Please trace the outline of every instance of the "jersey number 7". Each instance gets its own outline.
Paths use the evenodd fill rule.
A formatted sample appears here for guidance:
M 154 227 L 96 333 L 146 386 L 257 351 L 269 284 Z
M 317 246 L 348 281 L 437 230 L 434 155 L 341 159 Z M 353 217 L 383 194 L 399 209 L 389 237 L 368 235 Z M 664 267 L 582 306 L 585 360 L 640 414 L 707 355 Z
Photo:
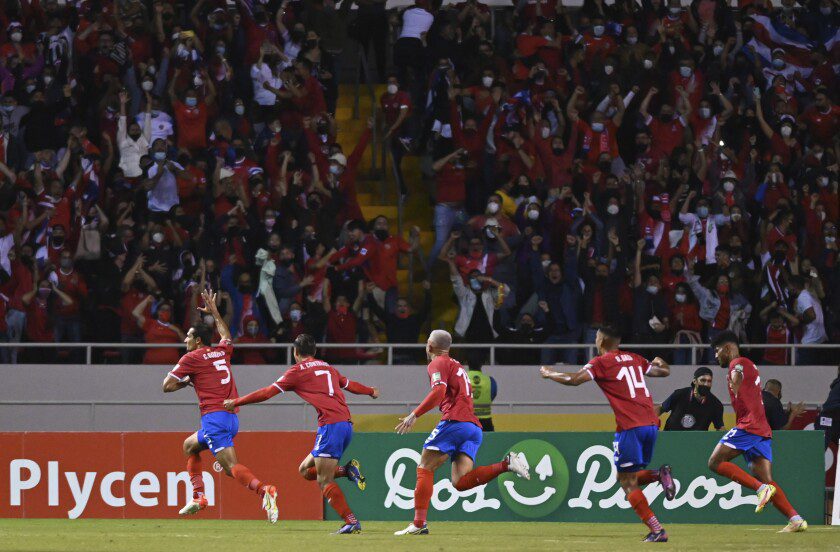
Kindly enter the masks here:
M 644 378 L 643 369 L 641 366 L 623 366 L 617 375 L 617 379 L 626 381 L 631 398 L 636 398 L 636 389 L 643 389 L 645 396 L 650 397 Z
M 314 372 L 316 376 L 320 376 L 325 375 L 327 378 L 328 388 L 329 392 L 329 396 L 334 396 L 334 389 L 331 376 L 331 372 L 328 370 L 318 370 Z

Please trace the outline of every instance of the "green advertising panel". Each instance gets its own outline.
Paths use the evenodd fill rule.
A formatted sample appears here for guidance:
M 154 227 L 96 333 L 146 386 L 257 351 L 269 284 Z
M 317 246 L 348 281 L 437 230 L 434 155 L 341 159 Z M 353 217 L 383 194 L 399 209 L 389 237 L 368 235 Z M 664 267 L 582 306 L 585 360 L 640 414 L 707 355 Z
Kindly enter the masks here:
M 508 521 L 515 520 L 593 522 L 631 522 L 637 519 L 618 484 L 613 463 L 612 433 L 486 433 L 476 461 L 482 465 L 500 461 L 509 450 L 524 452 L 531 468 L 531 481 L 506 473 L 487 485 L 459 493 L 451 484 L 448 463 L 438 470 L 429 515 L 430 521 Z M 718 432 L 660 432 L 651 467 L 666 463 L 671 464 L 678 489 L 674 500 L 667 501 L 659 483 L 646 486 L 645 493 L 653 510 L 662 522 L 699 523 L 751 523 L 783 524 L 786 520 L 770 505 L 759 515 L 755 514 L 756 493 L 733 482 L 712 474 L 707 467 L 707 459 L 722 435 Z M 348 502 L 360 520 L 390 520 L 411 521 L 413 514 L 413 492 L 421 448 L 426 435 L 414 433 L 406 436 L 382 433 L 361 433 L 355 435 L 342 460 L 358 458 L 368 479 L 365 492 L 346 491 Z M 775 432 L 773 443 L 773 475 L 799 513 L 814 523 L 822 523 L 824 504 L 823 434 L 811 431 Z M 328 519 L 338 519 L 332 509 L 325 508 Z

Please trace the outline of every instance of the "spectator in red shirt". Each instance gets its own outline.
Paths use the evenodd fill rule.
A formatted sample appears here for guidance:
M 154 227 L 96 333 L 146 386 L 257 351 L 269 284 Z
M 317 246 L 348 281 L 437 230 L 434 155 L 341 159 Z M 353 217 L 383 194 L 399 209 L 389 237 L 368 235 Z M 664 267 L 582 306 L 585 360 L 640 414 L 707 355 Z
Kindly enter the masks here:
M 166 301 L 162 301 L 158 304 L 156 309 L 152 309 L 152 318 L 147 318 L 144 313 L 154 298 L 150 295 L 142 300 L 131 313 L 139 327 L 143 330 L 145 342 L 159 344 L 184 342 L 185 335 L 179 327 L 172 323 L 172 316 L 173 312 L 171 304 Z M 160 364 L 175 365 L 182 354 L 178 348 L 167 347 L 146 349 L 143 359 L 143 364 Z
M 687 119 L 691 111 L 691 107 L 684 89 L 680 88 L 679 100 L 677 104 L 679 113 L 675 118 L 673 105 L 663 104 L 660 108 L 658 119 L 654 119 L 648 111 L 651 100 L 658 92 L 658 88 L 652 87 L 642 102 L 639 112 L 644 122 L 651 131 L 651 142 L 650 155 L 654 164 L 664 157 L 669 157 L 675 148 L 682 145 L 684 141 L 685 130 L 687 126 Z
M 404 181 L 401 169 L 402 159 L 406 152 L 411 150 L 413 146 L 413 134 L 409 124 L 412 107 L 411 97 L 407 91 L 400 90 L 397 76 L 393 74 L 387 77 L 386 91 L 380 98 L 380 105 L 384 114 L 386 131 L 384 139 L 388 142 L 392 157 L 392 161 L 396 170 L 401 194 L 407 194 L 407 187 Z
M 800 119 L 800 125 L 804 127 L 815 140 L 826 147 L 832 147 L 832 142 L 836 137 L 840 131 L 840 106 L 833 105 L 829 97 L 828 89 L 821 87 L 816 90 L 814 98 L 814 104 L 805 111 Z
M 50 315 L 50 304 L 53 299 L 51 295 L 55 292 L 56 296 L 54 300 L 64 302 L 70 299 L 65 294 L 61 293 L 49 278 L 40 278 L 37 269 L 33 275 L 33 288 L 22 296 L 22 303 L 26 310 L 26 333 L 29 342 L 40 343 L 47 343 L 54 342 L 52 323 Z M 25 356 L 29 362 L 51 362 L 54 357 L 54 349 L 35 349 L 27 349 Z
M 235 339 L 235 343 L 240 344 L 253 344 L 268 343 L 268 340 L 260 331 L 259 321 L 253 316 L 246 316 L 244 319 L 245 333 Z M 239 358 L 238 363 L 249 365 L 263 365 L 267 363 L 266 356 L 266 350 L 255 348 L 238 348 Z
M 70 251 L 65 249 L 60 253 L 59 268 L 56 272 L 58 283 L 57 289 L 70 300 L 68 304 L 62 295 L 62 300 L 55 310 L 54 323 L 54 333 L 55 343 L 64 342 L 77 343 L 82 341 L 80 311 L 82 301 L 89 294 L 85 279 L 74 267 L 73 257 Z M 82 349 L 74 349 L 71 356 L 79 360 L 81 357 Z
M 435 242 L 430 253 L 427 263 L 426 270 L 430 272 L 450 234 L 454 227 L 462 225 L 466 219 L 466 213 L 464 209 L 466 172 L 465 167 L 469 154 L 465 148 L 459 148 L 435 161 L 432 168 L 436 175 L 436 201 L 434 212 Z
M 397 275 L 398 263 L 400 253 L 413 254 L 419 246 L 420 228 L 415 226 L 410 229 L 410 242 L 398 235 L 391 235 L 389 231 L 389 221 L 385 216 L 379 215 L 373 221 L 373 235 L 378 244 L 377 253 L 369 262 L 370 267 L 369 278 L 375 285 L 371 292 L 377 304 L 389 313 L 393 313 L 395 308 L 398 295 Z
M 365 295 L 363 281 L 360 281 L 355 301 L 351 304 L 346 295 L 338 295 L 335 300 L 335 307 L 327 314 L 326 340 L 329 343 L 357 343 L 361 309 Z M 353 348 L 328 349 L 328 358 L 337 363 L 355 362 L 361 360 L 370 359 L 374 356 L 361 349 Z
M 190 88 L 185 91 L 183 102 L 178 98 L 176 87 L 181 72 L 180 68 L 175 71 L 169 86 L 169 95 L 174 112 L 178 137 L 177 144 L 179 148 L 191 150 L 207 147 L 207 127 L 209 106 L 215 103 L 216 89 L 212 79 L 208 76 L 206 70 L 202 70 L 200 78 L 194 78 Z M 206 90 L 203 100 L 199 98 L 199 89 L 203 86 Z

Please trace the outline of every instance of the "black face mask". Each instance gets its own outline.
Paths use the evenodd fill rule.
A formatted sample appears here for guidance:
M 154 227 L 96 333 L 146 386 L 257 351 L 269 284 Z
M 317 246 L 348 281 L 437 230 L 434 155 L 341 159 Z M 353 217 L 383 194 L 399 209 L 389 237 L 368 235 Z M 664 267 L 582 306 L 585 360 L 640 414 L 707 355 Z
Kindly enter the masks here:
M 673 269 L 672 272 L 675 276 L 682 276 L 684 272 L 684 269 L 680 268 L 682 269 Z
M 245 284 L 240 284 L 238 285 L 238 289 L 241 293 L 246 294 L 251 292 L 251 285 L 252 284 L 249 283 Z
M 786 259 L 786 253 L 781 251 L 776 251 L 773 255 L 773 262 L 778 265 L 783 264 Z
M 305 37 L 305 32 L 303 31 L 297 30 L 293 30 L 291 33 L 291 37 L 293 41 L 294 42 L 299 43 L 303 41 Z
M 611 168 L 612 163 L 608 161 L 604 161 L 606 162 L 599 162 L 598 165 L 599 170 L 603 172 L 609 172 Z
M 711 388 L 710 386 L 702 385 L 696 385 L 695 388 L 697 394 L 701 397 L 706 397 L 711 394 Z
M 289 267 L 292 265 L 293 261 L 292 259 L 280 259 L 280 261 L 279 261 L 281 265 L 288 268 Z
M 55 236 L 51 238 L 51 241 L 54 247 L 62 247 L 64 243 L 65 238 L 63 236 L 59 237 Z
M 558 156 L 563 154 L 565 150 L 563 149 L 565 148 L 552 148 L 552 150 L 553 154 Z
M 273 245 L 271 244 L 267 246 L 267 247 L 269 251 L 274 252 L 279 251 L 280 247 L 279 245 Z
M 308 39 L 304 42 L 304 46 L 309 49 L 315 48 L 318 44 L 318 40 L 316 39 Z
M 663 123 L 667 123 L 672 121 L 673 117 L 673 114 L 667 113 L 665 114 L 660 114 L 660 119 Z
M 383 241 L 389 237 L 389 233 L 388 230 L 382 229 L 378 229 L 374 231 L 374 235 L 381 241 Z
M 636 143 L 636 151 L 640 153 L 645 152 L 648 150 L 649 144 L 643 143 Z

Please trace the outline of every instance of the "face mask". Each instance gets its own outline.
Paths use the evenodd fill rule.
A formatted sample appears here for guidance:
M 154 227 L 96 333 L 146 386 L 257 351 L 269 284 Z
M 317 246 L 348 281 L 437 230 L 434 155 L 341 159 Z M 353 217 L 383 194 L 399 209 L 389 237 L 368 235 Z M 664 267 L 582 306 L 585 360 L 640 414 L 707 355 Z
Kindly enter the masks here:
M 825 241 L 828 245 L 829 244 L 835 243 L 837 237 L 829 235 L 827 236 L 825 236 Z
M 542 260 L 541 263 L 543 270 L 547 270 L 551 263 L 551 261 L 547 259 L 548 260 Z
M 197 105 L 198 101 L 196 97 L 186 97 L 184 103 L 189 107 L 194 107 Z
M 41 299 L 45 299 L 48 298 L 51 292 L 50 288 L 43 287 L 45 288 L 39 288 L 38 294 Z
M 723 51 L 723 46 L 717 45 L 716 44 L 713 48 L 713 54 L 716 58 L 717 57 L 721 55 Z
M 772 60 L 772 64 L 774 68 L 779 69 L 781 69 L 785 67 L 785 61 L 780 58 L 776 58 Z
M 337 306 L 336 310 L 339 315 L 347 315 L 349 310 L 348 306 L 346 305 L 340 305 L 342 306 Z
M 164 151 L 158 151 L 154 152 L 153 156 L 156 161 L 162 161 L 166 159 L 166 152 Z
M 10 39 L 14 42 L 20 42 L 22 39 L 22 34 L 23 33 L 15 31 L 17 32 L 12 32 L 10 35 Z
M 493 77 L 489 76 L 484 76 L 482 79 L 482 84 L 483 84 L 485 88 L 490 88 L 492 85 L 494 81 Z
M 782 251 L 776 251 L 778 252 L 774 252 L 773 259 L 774 263 L 778 265 L 783 264 L 786 259 L 786 253 Z
M 167 311 L 160 311 L 158 315 L 158 320 L 165 323 L 169 323 L 171 319 L 171 311 L 165 310 Z
M 549 129 L 551 128 L 543 127 L 541 130 L 541 135 L 543 139 L 547 139 L 550 135 L 551 130 Z
M 289 315 L 290 315 L 290 319 L 294 322 L 298 322 L 301 320 L 302 316 L 302 311 L 299 309 L 291 309 Z
M 741 221 L 742 216 L 740 213 L 732 213 L 731 216 L 731 220 L 734 222 L 738 222 L 740 219 Z
M 673 15 L 677 15 L 681 13 L 682 9 L 681 7 L 675 7 L 677 6 L 673 7 L 669 7 L 669 12 Z
M 164 234 L 160 232 L 157 232 L 152 235 L 152 239 L 155 243 L 159 244 L 163 242 L 164 238 Z
M 552 153 L 557 156 L 559 156 L 563 154 L 565 150 L 561 147 L 554 147 L 556 148 L 552 148 Z
M 648 293 L 654 295 L 658 293 L 659 289 L 656 285 L 650 285 L 646 287 L 647 294 Z
M 407 319 L 409 315 L 409 311 L 407 307 L 403 307 L 401 308 L 397 308 L 396 312 L 396 316 L 401 319 Z
M 604 128 L 604 124 L 600 122 L 593 122 L 591 126 L 592 130 L 597 133 L 599 133 L 603 132 Z
M 176 52 L 179 57 L 183 59 L 186 59 L 189 55 L 189 51 L 184 44 L 179 44 L 177 48 L 176 47 Z
M 734 189 L 734 183 L 731 181 L 728 181 L 724 182 L 723 187 L 726 192 L 732 192 Z M 733 217 L 734 219 L 734 214 Z
M 676 302 L 679 303 L 685 303 L 687 299 L 687 295 L 684 293 L 676 293 L 674 297 Z
M 540 214 L 538 210 L 533 210 L 533 209 L 528 211 L 528 219 L 535 221 L 539 219 Z
M 700 206 L 697 210 L 697 214 L 700 218 L 704 218 L 708 217 L 709 213 L 709 211 L 708 207 L 704 206 Z
M 619 206 L 616 204 L 612 204 L 608 205 L 607 210 L 608 214 L 613 215 L 617 215 L 619 211 Z
M 487 205 L 487 212 L 494 214 L 498 212 L 500 208 L 499 204 L 496 202 L 489 202 Z
M 383 241 L 389 237 L 389 231 L 385 229 L 378 229 L 374 231 L 374 235 L 381 241 Z
M 330 165 L 329 170 L 331 174 L 335 175 L 339 175 L 341 172 L 341 167 L 337 165 Z
M 216 53 L 220 56 L 224 56 L 226 50 L 225 46 L 221 45 L 216 47 Z
M 28 94 L 30 94 L 35 91 L 37 85 L 31 84 L 25 86 L 25 89 Z
M 66 269 L 64 270 L 70 269 L 73 267 L 73 263 L 72 259 L 68 258 L 63 258 L 60 260 L 60 264 L 61 268 Z
M 781 127 L 781 135 L 786 138 L 790 137 L 792 133 L 792 128 L 786 125 Z
M 701 385 L 697 385 L 695 389 L 697 394 L 702 397 L 706 397 L 711 393 L 711 389 L 710 386 Z
M 707 107 L 701 107 L 699 111 L 700 114 L 702 118 L 706 119 L 710 118 L 711 114 L 711 109 Z
M 65 239 L 63 236 L 55 236 L 51 238 L 51 241 L 54 247 L 58 248 L 62 247 Z
M 247 333 L 252 336 L 256 336 L 258 334 L 259 330 L 259 326 L 257 325 L 249 325 L 247 328 Z
M 638 40 L 638 36 L 628 36 L 627 39 L 627 43 L 631 45 L 633 45 L 637 44 Z
M 390 84 L 387 86 L 387 90 L 388 94 L 395 95 L 398 91 L 398 86 L 395 84 Z
M 481 291 L 482 286 L 480 282 L 475 278 L 471 278 L 470 281 L 470 288 L 474 291 L 476 292 Z
M 722 295 L 728 294 L 729 290 L 729 285 L 727 284 L 718 284 L 716 288 L 717 292 Z
M 593 32 L 594 36 L 599 37 L 603 35 L 606 28 L 602 25 L 596 25 L 594 26 L 593 27 Z
M 244 105 L 238 104 L 234 106 L 234 110 L 235 114 L 241 116 L 245 113 L 245 109 Z
M 610 65 L 605 65 L 604 67 L 604 71 L 606 75 L 610 75 L 612 74 L 614 70 L 614 66 Z
M 691 67 L 687 66 L 682 66 L 678 69 L 680 74 L 683 78 L 687 78 L 691 76 L 692 72 L 693 72 Z
M 653 67 L 653 61 L 649 59 L 644 59 L 643 64 L 644 68 L 649 70 L 650 69 Z
M 44 79 L 44 84 L 47 86 L 49 86 L 53 80 L 53 77 L 51 76 L 44 76 L 43 81 Z
M 153 90 L 154 84 L 152 81 L 144 80 L 141 85 L 142 90 L 146 92 L 149 92 Z
M 311 49 L 316 47 L 318 43 L 318 39 L 307 39 L 304 44 L 306 48 L 307 48 Z

